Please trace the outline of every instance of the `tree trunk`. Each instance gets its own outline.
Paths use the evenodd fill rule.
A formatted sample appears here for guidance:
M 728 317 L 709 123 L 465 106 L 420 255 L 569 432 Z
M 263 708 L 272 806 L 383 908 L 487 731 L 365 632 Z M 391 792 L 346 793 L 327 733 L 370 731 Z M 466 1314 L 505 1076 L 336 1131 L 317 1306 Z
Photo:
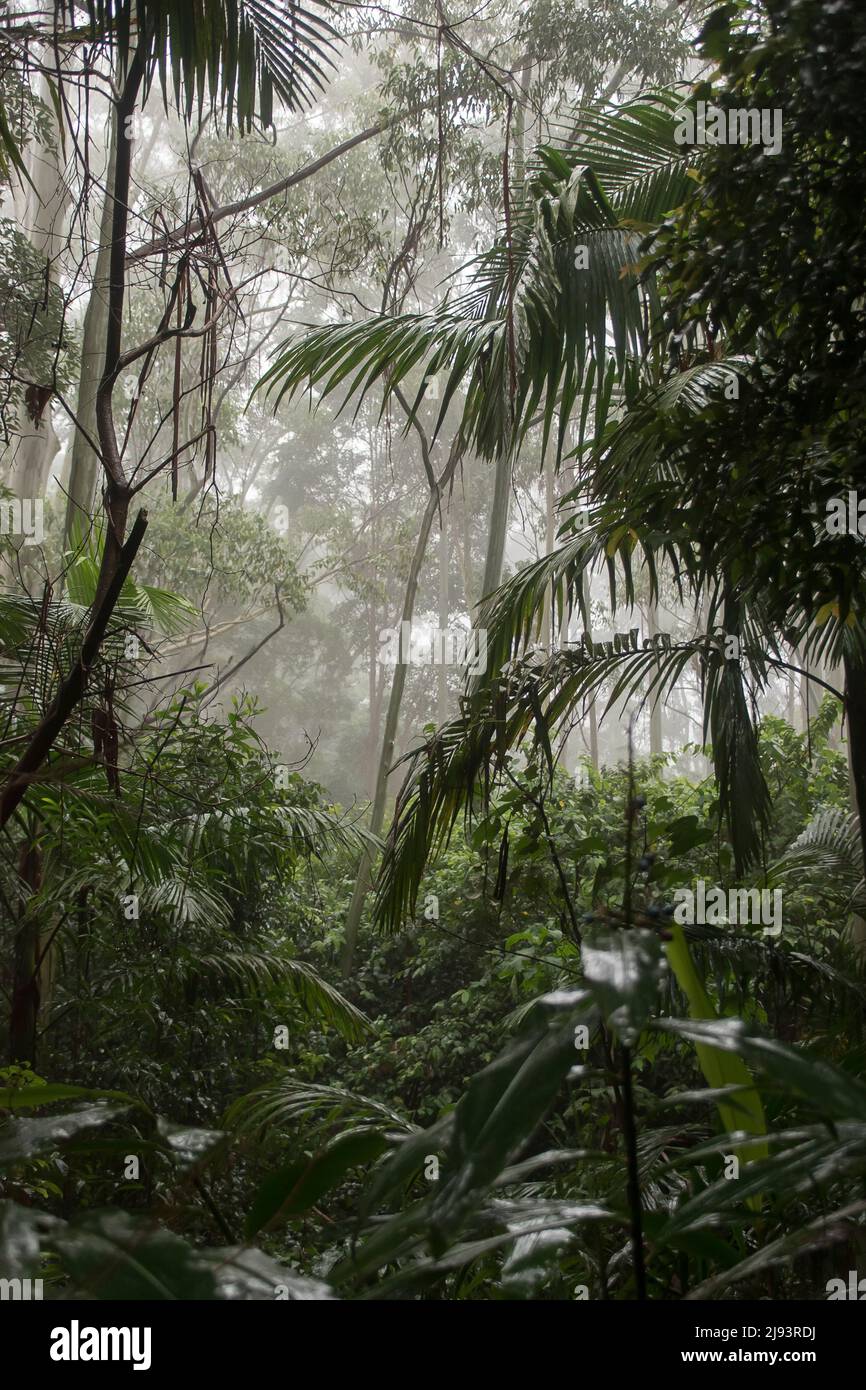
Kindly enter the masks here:
M 545 556 L 549 556 L 553 551 L 555 542 L 555 477 L 551 452 L 549 446 L 545 453 L 543 474 L 544 480 L 545 532 Z M 556 644 L 556 622 L 554 598 L 554 587 L 552 583 L 545 592 L 542 619 L 541 640 L 552 652 Z
M 27 185 L 21 213 L 22 228 L 34 249 L 45 262 L 45 283 L 38 292 L 47 301 L 49 288 L 58 283 L 61 259 L 65 245 L 65 220 L 70 198 L 68 185 L 58 157 L 62 146 L 56 120 L 52 114 L 52 133 L 56 137 L 52 144 L 37 147 L 28 162 L 31 184 Z M 8 487 L 19 499 L 43 498 L 51 466 L 59 448 L 59 441 L 53 426 L 50 399 L 35 419 L 25 400 L 20 403 L 8 453 L 10 464 L 7 477 Z M 39 305 L 35 305 L 30 328 L 30 340 L 36 340 L 43 330 Z M 54 109 L 44 77 L 39 94 L 50 112 Z M 49 387 L 50 381 L 33 382 L 36 387 Z
M 439 541 L 439 599 L 438 618 L 440 637 L 440 642 L 444 644 L 444 635 L 448 630 L 450 618 L 450 600 L 449 569 L 450 561 L 449 522 L 450 512 L 442 508 Z M 440 726 L 447 721 L 448 703 L 447 668 L 445 663 L 443 646 L 440 650 L 441 657 L 437 672 L 437 721 Z
M 650 752 L 653 757 L 663 754 L 663 727 L 662 722 L 663 714 L 662 701 L 658 698 L 653 698 L 650 708 Z M 658 606 L 657 601 L 651 599 L 648 606 L 648 629 L 650 637 L 658 636 Z
M 590 696 L 589 713 L 589 746 L 591 763 L 595 771 L 599 771 L 599 747 L 596 697 L 594 693 Z M 583 601 L 587 617 L 585 627 L 587 641 L 592 642 L 591 609 L 591 586 L 589 577 L 584 569 L 581 578 Z
M 461 574 L 464 592 L 464 601 L 467 612 L 472 615 L 476 600 L 473 568 L 471 523 L 472 519 L 471 502 L 472 476 L 470 470 L 470 458 L 468 454 L 464 459 L 462 471 L 462 546 L 458 548 L 458 554 L 461 558 Z
M 848 765 L 851 776 L 853 810 L 858 814 L 860 821 L 860 846 L 863 850 L 863 873 L 866 873 L 866 668 L 855 662 L 846 652 L 842 659 L 845 669 L 845 716 L 848 722 Z
M 864 875 L 866 878 L 866 670 L 846 654 L 843 659 L 845 678 L 845 707 L 847 723 L 849 780 L 852 808 L 858 816 Z M 855 914 L 848 926 L 849 937 L 862 964 L 866 958 L 866 922 Z
M 406 662 L 398 659 L 394 672 L 388 703 L 369 828 L 373 835 L 380 836 L 384 824 L 389 774 L 392 767 L 400 713 L 406 677 Z M 403 622 L 411 625 L 419 581 L 430 533 L 445 489 L 459 462 L 460 448 L 456 438 L 446 465 L 427 501 L 407 580 L 401 616 L 401 657 L 409 654 L 402 651 Z M 371 881 L 373 855 L 368 849 L 362 854 L 352 898 L 347 916 L 342 963 L 343 974 L 349 976 L 353 970 L 360 920 Z
M 514 458 L 511 438 L 496 461 L 493 495 L 485 566 L 481 598 L 485 598 L 500 585 L 504 563 L 508 524 L 512 474 Z M 521 98 L 516 109 L 513 168 L 514 174 L 515 204 L 519 206 L 525 195 L 525 107 L 529 89 L 530 67 L 527 63 L 522 69 L 520 78 Z M 510 188 L 505 187 L 506 215 L 509 211 Z
M 117 435 L 113 404 L 113 393 L 122 364 L 121 354 L 126 278 L 126 258 L 131 180 L 132 142 L 128 127 L 135 110 L 144 75 L 142 50 L 137 48 L 128 68 L 122 92 L 116 104 L 114 131 L 114 178 L 112 202 L 104 366 L 96 398 L 96 419 L 103 466 L 107 479 L 104 498 L 105 530 L 102 558 L 94 602 L 95 609 L 103 603 L 120 565 L 132 492 L 124 470 Z
M 74 431 L 71 451 L 64 538 L 66 547 L 70 545 L 76 526 L 87 527 L 93 513 L 100 462 L 94 447 L 98 439 L 96 399 L 104 365 L 108 315 L 108 290 L 113 212 L 112 190 L 115 176 L 116 117 L 112 106 L 108 129 L 107 161 L 105 176 L 106 188 L 99 227 L 97 252 L 89 298 L 83 326 L 77 405 L 77 420 L 80 427 Z
M 484 599 L 498 587 L 501 581 L 507 537 L 512 475 L 512 452 L 508 447 L 496 461 L 494 486 L 481 598 Z

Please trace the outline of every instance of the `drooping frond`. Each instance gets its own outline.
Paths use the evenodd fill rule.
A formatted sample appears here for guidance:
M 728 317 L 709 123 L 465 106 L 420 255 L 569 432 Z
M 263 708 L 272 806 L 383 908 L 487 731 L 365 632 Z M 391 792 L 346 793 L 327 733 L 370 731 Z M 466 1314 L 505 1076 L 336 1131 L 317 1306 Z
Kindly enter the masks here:
M 343 1037 L 357 1041 L 370 1029 L 369 1021 L 363 1013 L 307 963 L 276 952 L 228 950 L 223 952 L 203 954 L 191 953 L 182 970 L 224 981 L 229 988 L 245 992 L 266 988 L 283 987 L 308 1015 L 334 1027 Z
M 342 388 L 346 400 L 360 398 L 378 383 L 387 394 L 412 376 L 413 412 L 419 408 L 428 378 L 439 377 L 438 432 L 450 405 L 462 392 L 461 426 L 468 443 L 485 457 L 497 456 L 518 442 L 541 408 L 546 438 L 558 412 L 560 449 L 567 421 L 593 367 L 596 397 L 609 390 L 608 357 L 622 372 L 628 354 L 640 356 L 648 347 L 647 327 L 656 305 L 652 283 L 641 284 L 638 261 L 642 237 L 687 192 L 689 157 L 674 143 L 672 100 L 663 93 L 658 99 L 588 119 L 586 144 L 537 150 L 530 198 L 515 213 L 509 234 L 468 266 L 469 288 L 431 313 L 373 317 L 361 323 L 314 328 L 281 349 L 259 384 L 275 405 L 308 389 L 315 400 Z M 612 177 L 613 193 L 594 164 L 596 158 Z M 605 131 L 619 154 L 604 156 Z
M 287 1129 L 304 1128 L 305 1132 L 317 1136 L 331 1131 L 335 1126 L 350 1123 L 353 1130 L 383 1128 L 401 1135 L 413 1132 L 417 1129 L 390 1106 L 340 1087 L 301 1081 L 287 1073 L 277 1081 L 259 1088 L 235 1101 L 225 1116 L 225 1125 L 238 1132 L 260 1131 L 271 1126 Z
M 786 851 L 774 869 L 780 877 L 794 883 L 820 886 L 824 892 L 828 887 L 848 897 L 851 908 L 862 915 L 866 910 L 866 883 L 863 878 L 862 843 L 860 837 L 858 817 L 837 807 L 825 807 L 817 813 Z
M 84 10 L 95 38 L 108 40 L 116 51 L 121 72 L 127 68 L 136 49 L 143 50 L 147 87 L 157 78 L 165 99 L 170 94 L 188 119 L 209 100 L 221 107 L 228 125 L 236 124 L 242 132 L 250 130 L 257 114 L 264 125 L 271 125 L 275 97 L 291 110 L 308 105 L 325 85 L 327 69 L 332 67 L 337 33 L 325 15 L 333 10 L 326 0 L 177 0 L 56 0 L 57 13 L 71 26 L 80 25 L 80 10 Z
M 602 655 L 577 645 L 550 653 L 530 650 L 495 668 L 496 675 L 464 701 L 462 714 L 445 725 L 408 757 L 409 771 L 398 798 L 378 882 L 375 914 L 384 929 L 396 930 L 414 909 L 425 864 L 445 846 L 460 816 L 469 819 L 480 804 L 485 804 L 507 756 L 533 737 L 550 764 L 554 732 L 567 721 L 578 716 L 584 701 L 604 696 L 603 714 L 625 703 L 663 700 L 697 659 L 704 677 L 706 737 L 712 741 L 720 790 L 720 806 L 740 870 L 755 860 L 769 812 L 769 797 L 761 768 L 743 667 L 725 658 L 723 645 L 714 634 L 701 634 L 686 641 L 634 649 L 608 642 Z M 760 678 L 762 652 L 756 652 L 753 675 Z

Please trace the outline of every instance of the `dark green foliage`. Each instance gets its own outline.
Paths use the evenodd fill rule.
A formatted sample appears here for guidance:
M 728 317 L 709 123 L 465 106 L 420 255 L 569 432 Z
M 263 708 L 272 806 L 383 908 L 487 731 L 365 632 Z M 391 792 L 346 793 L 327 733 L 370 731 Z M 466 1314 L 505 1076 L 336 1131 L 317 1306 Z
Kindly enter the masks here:
M 866 1245 L 866 935 L 862 811 L 865 781 L 862 540 L 821 534 L 826 499 L 862 483 L 864 118 L 860 109 L 866 38 L 862 7 L 842 0 L 722 5 L 700 39 L 716 70 L 690 99 L 784 111 L 784 144 L 776 157 L 756 144 L 683 151 L 672 92 L 576 116 L 573 141 L 541 149 L 506 234 L 476 263 L 470 289 L 433 312 L 324 325 L 280 350 L 265 381 L 275 396 L 407 385 L 420 407 L 419 373 L 441 369 L 447 382 L 436 428 L 460 401 L 463 438 L 510 465 L 536 428 L 579 473 L 562 498 L 557 545 L 484 600 L 489 666 L 465 688 L 458 718 L 426 730 L 398 799 L 356 973 L 334 984 L 357 853 L 382 848 L 262 739 L 254 694 L 217 704 L 219 685 L 193 681 L 163 698 L 150 688 L 137 651 L 187 632 L 194 610 L 163 583 L 190 592 L 210 550 L 218 548 L 218 600 L 241 608 L 280 597 L 299 614 L 308 591 L 286 544 L 240 506 L 226 503 L 223 533 L 189 532 L 180 509 L 158 509 L 155 552 L 124 587 L 82 703 L 26 789 L 3 839 L 0 982 L 9 1001 L 10 1064 L 0 1072 L 0 1275 L 44 1278 L 51 1298 L 147 1300 L 824 1299 L 830 1280 L 857 1266 Z M 80 7 L 123 71 L 135 61 L 188 115 L 208 101 L 243 130 L 270 118 L 273 95 L 294 106 L 319 82 L 331 30 L 293 5 L 294 26 L 275 32 L 273 3 L 97 3 Z M 0 764 L 8 771 L 78 656 L 99 569 L 101 536 L 82 539 L 60 594 L 0 596 Z M 668 695 L 690 670 L 699 681 L 704 717 L 697 745 L 642 760 L 630 749 L 622 767 L 564 769 L 573 722 Z M 666 642 L 535 646 L 550 615 L 592 617 L 584 579 L 606 566 L 613 609 L 660 595 L 662 576 L 701 611 L 694 633 Z M 759 707 L 799 647 L 814 677 L 801 732 Z M 653 17 L 641 6 L 632 28 L 617 7 L 598 43 L 627 44 Z M 422 91 L 431 74 L 393 70 L 395 88 Z M 0 174 L 16 164 L 2 121 Z M 467 71 L 451 53 L 437 81 Z M 351 581 L 375 596 L 376 574 Z

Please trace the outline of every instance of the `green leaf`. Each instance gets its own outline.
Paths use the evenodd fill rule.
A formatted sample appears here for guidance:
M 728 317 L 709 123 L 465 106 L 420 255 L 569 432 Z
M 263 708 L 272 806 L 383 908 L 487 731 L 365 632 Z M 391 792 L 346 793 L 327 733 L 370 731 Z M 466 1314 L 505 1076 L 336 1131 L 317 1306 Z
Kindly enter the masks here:
M 800 1256 L 826 1250 L 836 1244 L 848 1249 L 862 1229 L 861 1219 L 866 1207 L 866 1201 L 860 1200 L 838 1210 L 824 1213 L 808 1224 L 768 1242 L 737 1264 L 714 1274 L 686 1295 L 689 1300 L 699 1300 L 715 1298 L 725 1289 L 742 1280 L 759 1274 L 769 1268 L 781 1265 L 787 1266 Z
M 714 833 L 712 829 L 700 826 L 697 815 L 690 815 L 679 818 L 666 827 L 664 832 L 671 840 L 670 854 L 679 856 L 686 853 L 692 849 L 712 839 Z
M 821 1132 L 800 1142 L 788 1142 L 782 1152 L 754 1161 L 735 1182 L 723 1177 L 706 1187 L 678 1208 L 665 1226 L 657 1232 L 657 1241 L 663 1243 L 685 1231 L 719 1220 L 721 1216 L 765 1192 L 793 1193 L 812 1190 L 819 1184 L 866 1170 L 866 1132 L 861 1124 L 841 1126 L 836 1134 Z M 779 1142 L 774 1135 L 770 1142 Z
M 301 1275 L 292 1269 L 281 1265 L 257 1249 L 239 1247 L 201 1251 L 202 1262 L 212 1269 L 216 1285 L 215 1297 L 220 1300 L 235 1301 L 269 1300 L 288 1301 L 314 1301 L 331 1300 L 335 1297 L 329 1286 L 319 1280 Z
M 656 1027 L 681 1031 L 695 1042 L 699 1063 L 710 1088 L 739 1087 L 736 1104 L 720 1099 L 717 1106 L 723 1126 L 728 1131 L 746 1130 L 749 1134 L 766 1134 L 766 1122 L 762 1103 L 748 1070 L 741 1058 L 729 1055 L 730 1049 L 721 1049 L 712 1045 L 712 1038 L 707 1039 L 707 1030 L 719 1026 L 715 1010 L 694 965 L 681 925 L 672 922 L 669 927 L 671 939 L 666 946 L 667 958 L 679 985 L 688 999 L 690 1016 L 696 1022 L 688 1024 L 672 1020 L 657 1021 Z M 742 1155 L 744 1161 L 767 1156 L 765 1145 Z M 733 1020 L 724 1020 L 723 1024 L 730 1024 Z
M 763 1034 L 739 1019 L 730 1018 L 697 1020 L 693 1021 L 677 1020 L 658 1020 L 656 1027 L 689 1038 L 698 1046 L 719 1055 L 735 1056 L 760 1069 L 789 1094 L 799 1095 L 813 1106 L 817 1113 L 827 1117 L 866 1120 L 866 1085 L 826 1062 Z
M 318 1156 L 306 1156 L 265 1179 L 255 1196 L 245 1226 L 245 1233 L 249 1239 L 266 1225 L 271 1225 L 278 1219 L 290 1219 L 304 1214 L 345 1177 L 350 1169 L 378 1158 L 388 1145 L 385 1137 L 379 1132 L 357 1131 L 342 1135 Z
M 173 1233 L 120 1211 L 87 1213 L 56 1236 L 56 1244 L 64 1266 L 73 1278 L 77 1296 L 115 1301 L 162 1301 L 211 1299 L 215 1297 L 216 1283 L 214 1272 L 202 1255 Z
M 142 1102 L 126 1092 L 89 1088 L 50 1082 L 39 1085 L 33 1084 L 19 1088 L 0 1088 L 0 1110 L 5 1109 L 11 1110 L 35 1108 L 63 1100 L 95 1099 L 104 1099 L 117 1101 L 129 1106 L 136 1106 L 147 1109 Z
M 443 1233 L 455 1226 L 476 1197 L 492 1183 L 531 1136 L 553 1102 L 575 1059 L 574 1028 L 577 1022 L 591 1023 L 592 1011 L 586 1008 L 586 994 L 575 992 L 547 997 L 540 1002 L 544 1028 L 515 1041 L 501 1056 L 475 1076 L 455 1110 L 453 1135 L 444 1167 L 449 1176 L 441 1183 L 430 1212 L 431 1225 Z
M 665 966 L 661 943 L 657 933 L 649 929 L 613 929 L 604 928 L 595 931 L 590 939 L 585 937 L 581 950 L 584 975 L 599 1008 L 618 1032 L 626 1046 L 633 1046 L 646 1021 L 657 1005 L 660 983 L 664 976 Z
M 0 1128 L 0 1168 L 9 1167 L 61 1146 L 64 1142 L 84 1130 L 102 1127 L 122 1113 L 122 1108 L 98 1104 L 71 1113 L 34 1119 L 11 1119 Z
M 157 1131 L 170 1153 L 183 1164 L 190 1165 L 198 1163 L 211 1156 L 225 1142 L 226 1136 L 223 1132 L 175 1124 L 160 1116 L 157 1121 Z
M 511 1251 L 502 1265 L 501 1285 L 511 1296 L 527 1297 L 549 1279 L 551 1266 L 556 1266 L 559 1257 L 574 1241 L 574 1233 L 566 1227 L 555 1226 L 547 1230 L 536 1231 L 518 1236 Z

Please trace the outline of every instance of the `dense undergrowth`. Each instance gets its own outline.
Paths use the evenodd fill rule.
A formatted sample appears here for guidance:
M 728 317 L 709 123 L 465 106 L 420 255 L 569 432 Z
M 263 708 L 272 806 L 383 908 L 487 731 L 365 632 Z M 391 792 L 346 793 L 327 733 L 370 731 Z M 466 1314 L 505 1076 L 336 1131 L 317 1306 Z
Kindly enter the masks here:
M 28 147 L 62 179 L 37 72 L 60 122 L 66 57 L 108 115 L 103 186 L 73 160 L 65 193 L 81 192 L 81 263 L 99 191 L 102 238 L 89 278 L 81 357 L 63 294 L 81 291 L 74 267 L 34 285 L 34 247 L 4 216 L 0 425 L 17 438 L 4 475 L 0 610 L 0 975 L 9 1064 L 0 1069 L 0 1288 L 36 1278 L 55 1299 L 819 1300 L 859 1295 L 866 1237 L 866 568 L 863 563 L 866 125 L 866 15 L 856 0 L 698 3 L 700 38 L 668 8 L 620 3 L 562 8 L 565 42 L 544 7 L 517 6 L 470 33 L 514 68 L 504 90 L 485 59 L 426 30 L 399 59 L 377 47 L 386 116 L 316 157 L 272 184 L 274 97 L 293 118 L 325 79 L 327 25 L 265 3 L 202 0 L 200 27 L 177 0 L 86 0 L 32 17 L 0 6 L 0 185 L 25 203 Z M 411 683 L 376 643 L 382 619 L 467 622 L 484 635 L 485 662 Z M 18 466 L 62 404 L 68 416 L 70 507 L 32 495 Z M 151 94 L 170 113 L 180 155 L 154 201 L 127 137 Z M 325 765 L 350 793 L 342 800 L 307 774 L 318 747 L 296 715 L 304 688 L 335 726 Z M 421 261 L 442 253 L 453 215 L 467 251 L 453 292 L 420 291 Z M 543 509 L 536 554 L 512 565 L 514 490 Z M 525 147 L 531 95 L 517 79 L 535 42 L 554 45 L 538 81 L 540 146 Z M 373 192 L 353 220 L 339 159 L 364 145 Z M 709 105 L 732 140 L 681 139 Z M 305 409 L 347 392 L 354 408 L 311 426 Z M 703 76 L 675 83 L 692 38 Z M 346 22 L 360 64 L 368 8 Z M 217 219 L 196 150 L 227 200 Z M 308 180 L 324 170 L 337 182 L 307 206 Z M 445 529 L 461 466 L 460 537 Z M 435 523 L 441 527 L 438 583 L 427 554 Z M 566 771 L 580 734 L 593 756 Z M 783 121 L 769 146 L 760 113 Z M 64 397 L 80 367 L 76 417 Z M 393 189 L 411 166 L 405 207 Z M 256 315 L 274 316 L 251 347 Z
M 88 939 L 86 897 L 78 935 L 62 956 L 61 1012 L 39 1041 L 40 1075 L 19 1066 L 3 1069 L 4 1250 L 44 1274 L 52 1296 L 244 1296 L 635 1297 L 627 1157 L 629 1115 L 634 1124 L 648 1295 L 825 1298 L 827 1281 L 857 1264 L 856 1175 L 866 1168 L 862 959 L 853 910 L 863 898 L 855 842 L 851 846 L 845 759 L 832 740 L 838 707 L 829 699 L 805 736 L 778 720 L 765 721 L 760 753 L 775 803 L 762 869 L 744 885 L 782 891 L 783 929 L 708 923 L 684 928 L 713 1016 L 703 1019 L 667 962 L 676 890 L 699 880 L 735 888 L 729 847 L 716 828 L 713 782 L 686 782 L 662 761 L 576 778 L 557 773 L 543 821 L 537 814 L 540 770 L 530 764 L 425 878 L 416 922 L 393 939 L 372 936 L 345 1003 L 318 981 L 334 974 L 352 859 L 337 848 L 325 867 L 286 847 L 316 808 L 316 790 L 293 778 L 287 805 L 254 804 L 248 779 L 262 764 L 248 722 L 191 734 L 179 766 L 200 758 L 202 777 L 231 749 L 232 771 L 218 773 L 227 808 L 199 830 L 196 853 L 207 854 L 211 888 L 158 874 L 142 895 L 142 914 L 96 945 Z M 756 1135 L 747 1106 L 733 1136 L 719 1133 L 718 1090 L 704 1048 L 718 1060 L 735 1119 L 744 1082 L 724 1066 L 742 1056 L 754 1076 L 768 1137 Z M 229 855 L 239 817 L 273 847 L 275 815 L 285 829 L 280 849 L 257 859 L 247 832 L 240 863 Z M 97 841 L 75 847 L 81 880 L 107 881 Z M 232 919 L 216 915 L 214 874 Z M 86 1002 L 88 1049 L 83 1057 L 81 1011 Z

